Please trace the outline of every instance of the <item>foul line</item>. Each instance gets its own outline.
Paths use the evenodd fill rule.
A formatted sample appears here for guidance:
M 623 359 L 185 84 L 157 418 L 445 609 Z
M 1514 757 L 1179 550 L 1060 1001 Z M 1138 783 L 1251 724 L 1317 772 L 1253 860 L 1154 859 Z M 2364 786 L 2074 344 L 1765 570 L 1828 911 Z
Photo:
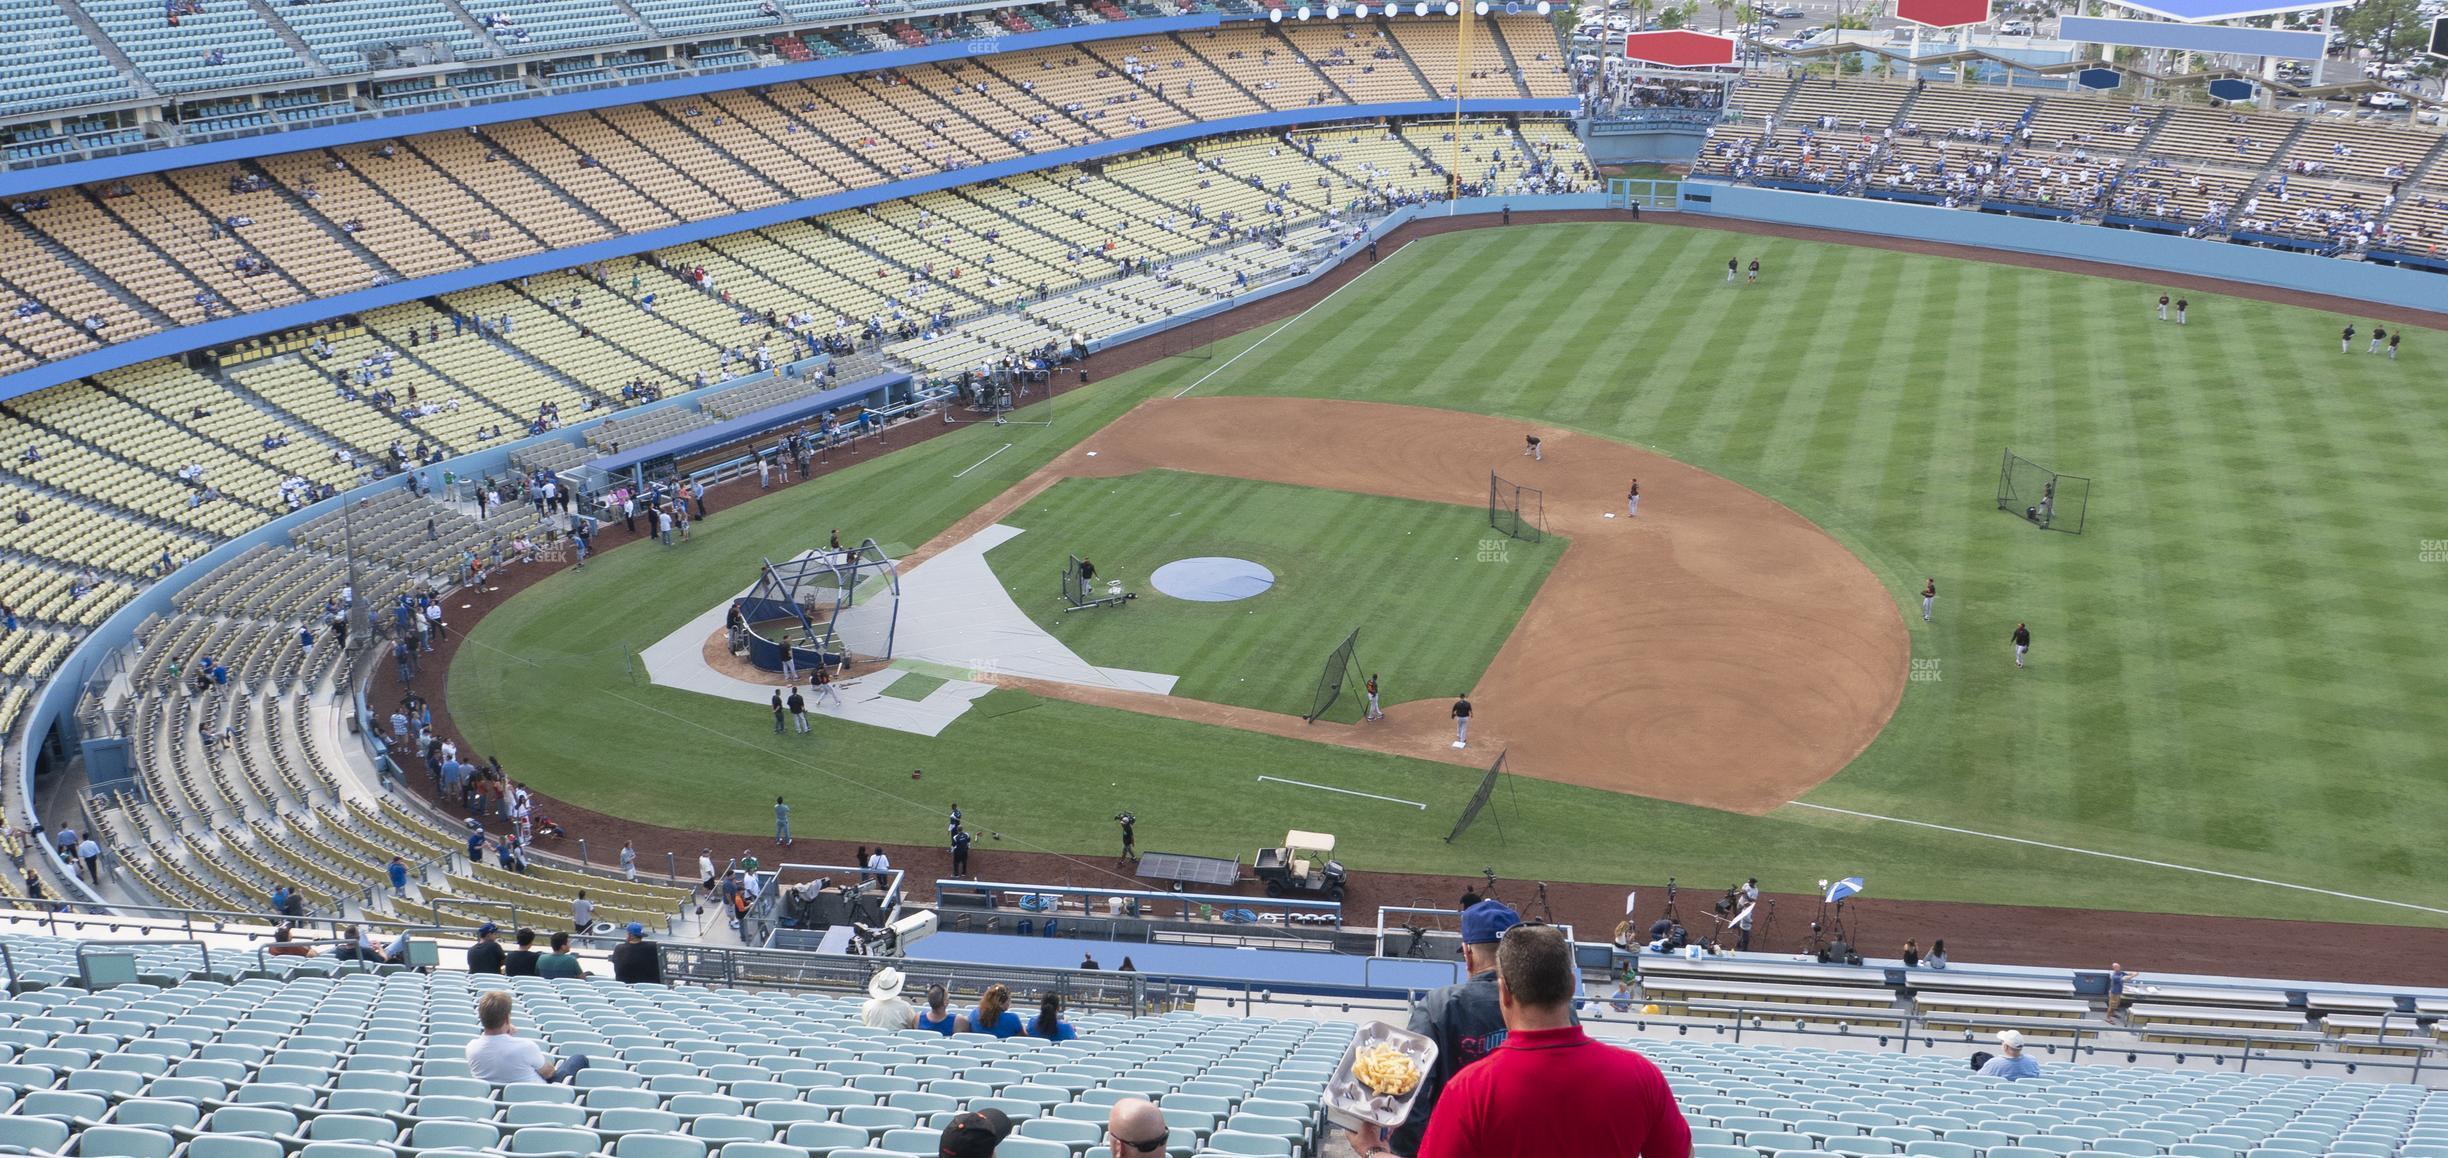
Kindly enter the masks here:
M 1311 306 L 1303 310 L 1262 337 L 1255 343 L 1234 355 L 1172 396 L 1178 400 L 1208 380 L 1221 373 L 1231 365 L 1302 319 L 1381 266 L 1380 262 L 1371 265 L 1347 282 L 1337 287 Z M 1400 246 L 1395 253 L 1401 252 Z
M 995 451 L 963 471 L 953 476 L 956 480 L 973 471 L 1001 453 L 1009 449 L 1014 444 L 1006 443 Z
M 2190 873 L 2322 895 L 2340 899 L 2405 909 L 2448 917 L 2448 909 L 2355 894 L 2300 884 L 2138 857 L 1865 812 L 1795 801 L 1793 806 L 1864 819 L 1883 821 L 1920 828 Z
M 1257 782 L 1273 782 L 1321 790 L 1382 801 L 1407 805 L 1423 811 L 1427 806 L 1422 803 L 1347 789 L 1266 775 L 1256 776 Z

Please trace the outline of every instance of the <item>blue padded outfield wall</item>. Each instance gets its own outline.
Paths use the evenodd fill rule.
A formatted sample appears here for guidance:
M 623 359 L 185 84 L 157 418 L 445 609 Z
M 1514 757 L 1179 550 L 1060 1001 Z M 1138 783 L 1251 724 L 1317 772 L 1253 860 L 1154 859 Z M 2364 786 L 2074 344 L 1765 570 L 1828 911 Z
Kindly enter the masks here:
M 2091 261 L 2165 273 L 2230 280 L 2430 311 L 2448 309 L 2448 278 L 2436 273 L 2181 236 L 1861 198 L 1687 181 L 1680 188 L 1681 210 L 1695 214 L 1896 237 Z
M 163 331 L 0 377 L 0 401 L 50 386 L 161 357 L 170 357 L 428 297 L 627 256 L 989 180 L 1212 137 L 1392 117 L 1452 116 L 1454 103 L 1420 102 L 1304 107 L 1180 125 L 1121 138 L 1025 156 L 828 195 L 397 282 Z M 1578 107 L 1573 99 L 1514 99 L 1463 100 L 1464 114 L 1571 113 Z

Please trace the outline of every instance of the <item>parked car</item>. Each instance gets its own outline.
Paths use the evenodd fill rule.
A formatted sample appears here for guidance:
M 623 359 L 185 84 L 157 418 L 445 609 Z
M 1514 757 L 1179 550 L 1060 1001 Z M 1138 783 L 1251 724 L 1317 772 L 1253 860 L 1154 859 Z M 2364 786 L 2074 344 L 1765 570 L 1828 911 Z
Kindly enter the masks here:
M 2027 21 L 2019 19 L 2013 19 L 2001 23 L 1998 27 L 1999 34 L 2014 36 L 2028 36 L 2033 35 L 2034 31 L 2033 25 Z
M 2368 94 L 2364 99 L 2364 103 L 2373 108 L 2382 109 L 2403 109 L 2411 107 L 2411 101 L 2406 97 L 2398 93 L 2383 91 Z
M 1798 5 L 1787 4 L 1773 9 L 1770 15 L 1780 18 L 1800 18 L 1806 16 L 1806 11 Z

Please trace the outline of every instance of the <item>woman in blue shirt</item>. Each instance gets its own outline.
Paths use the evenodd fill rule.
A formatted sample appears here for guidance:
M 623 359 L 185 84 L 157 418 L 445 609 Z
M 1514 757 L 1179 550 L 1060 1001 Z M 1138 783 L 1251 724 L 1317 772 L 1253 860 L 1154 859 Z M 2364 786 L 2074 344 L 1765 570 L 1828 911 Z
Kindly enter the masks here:
M 954 1033 L 960 1018 L 947 1010 L 948 994 L 943 984 L 929 985 L 927 992 L 927 1008 L 918 1015 L 917 1025 L 919 1029 L 933 1031 L 948 1036 Z
M 964 1024 L 958 1027 L 961 1032 L 988 1033 L 1003 1039 L 1020 1036 L 1025 1032 L 1020 1016 L 1009 1010 L 1010 996 L 1008 988 L 1000 983 L 989 987 L 981 997 L 978 1008 L 963 1016 Z
M 1043 998 L 1038 1016 L 1029 1024 L 1028 1035 L 1058 1042 L 1076 1039 L 1077 1032 L 1075 1027 L 1059 1019 L 1061 1000 L 1056 994 L 1049 993 Z

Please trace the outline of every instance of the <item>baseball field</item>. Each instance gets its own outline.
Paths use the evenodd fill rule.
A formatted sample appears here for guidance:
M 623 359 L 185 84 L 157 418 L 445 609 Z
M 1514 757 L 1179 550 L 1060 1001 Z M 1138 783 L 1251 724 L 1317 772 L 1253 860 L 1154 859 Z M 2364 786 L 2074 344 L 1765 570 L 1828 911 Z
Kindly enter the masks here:
M 542 580 L 483 618 L 450 667 L 447 698 L 471 745 L 547 795 L 617 816 L 710 833 L 769 833 L 771 798 L 794 795 L 799 836 L 935 844 L 950 800 L 1013 849 L 1109 854 L 1115 810 L 1136 811 L 1141 847 L 1242 856 L 1294 826 L 1337 833 L 1352 871 L 1471 873 L 1500 854 L 1507 876 L 1579 882 L 1867 877 L 1875 896 L 2441 925 L 2440 737 L 2448 734 L 2448 529 L 2433 495 L 2448 464 L 2430 331 L 2408 330 L 2400 361 L 2338 349 L 2336 315 L 2194 292 L 2188 326 L 2154 320 L 2155 287 L 1989 263 L 1701 230 L 1592 224 L 1471 231 L 1412 242 L 1304 314 L 1067 394 L 1054 427 L 967 428 L 759 500 L 734 485 L 685 549 L 621 549 Z M 1353 625 L 1403 727 L 1441 716 L 1458 680 L 1512 680 L 1514 720 L 1490 706 L 1478 725 L 1525 756 L 1499 802 L 1505 830 L 1441 841 L 1493 752 L 1439 753 L 1005 689 L 934 738 L 825 720 L 811 738 L 772 735 L 764 710 L 647 683 L 637 653 L 745 583 L 757 561 L 820 545 L 827 531 L 921 545 L 1000 502 L 1024 533 L 989 558 L 1008 584 L 1052 587 L 1049 562 L 1080 543 L 1133 579 L 1172 557 L 1238 554 L 1275 570 L 1278 588 L 1244 602 L 1172 607 L 1155 596 L 1050 630 L 1094 662 L 1179 674 L 1175 698 L 1298 718 L 1325 652 Z M 1485 473 L 1523 429 L 1547 434 L 1563 535 L 1483 564 Z M 2005 448 L 2094 481 L 2083 535 L 2045 533 L 1994 509 L 1999 454 Z M 1255 417 L 1369 403 L 1265 472 L 1232 464 L 1298 432 L 1256 421 L 1155 438 L 1187 415 Z M 1331 465 L 1344 447 L 1453 476 L 1385 481 Z M 1646 470 L 1640 520 L 1608 520 L 1622 464 Z M 1420 801 L 1425 809 L 1256 781 L 1266 774 Z M 1760 285 L 1725 285 L 1725 259 L 1762 260 Z M 2031 667 L 2015 669 L 2007 636 L 2020 621 L 2033 631 Z M 1941 596 L 1924 624 L 1917 593 L 1933 577 Z M 1792 776 L 1753 775 L 1769 759 L 1793 762 Z

